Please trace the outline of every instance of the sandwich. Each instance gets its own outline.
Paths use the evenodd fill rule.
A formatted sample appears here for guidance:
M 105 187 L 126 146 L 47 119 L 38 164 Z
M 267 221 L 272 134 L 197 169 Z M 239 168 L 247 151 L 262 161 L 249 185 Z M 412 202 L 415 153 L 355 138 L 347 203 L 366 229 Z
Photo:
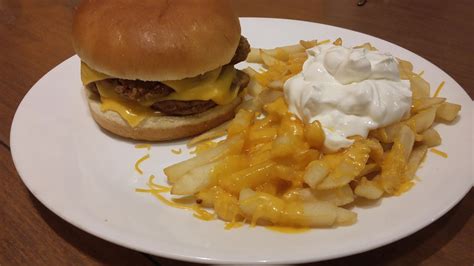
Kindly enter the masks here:
M 229 2 L 222 0 L 143 0 L 139 1 L 127 0 L 84 0 L 77 7 L 74 14 L 72 30 L 73 47 L 81 60 L 81 78 L 87 94 L 87 99 L 92 116 L 99 126 L 119 136 L 140 140 L 159 141 L 178 139 L 198 134 L 217 126 L 230 119 L 235 115 L 235 108 L 240 104 L 243 90 L 249 82 L 249 76 L 233 66 L 238 63 L 245 60 L 250 50 L 250 46 L 246 38 L 242 36 L 238 17 L 234 14 Z

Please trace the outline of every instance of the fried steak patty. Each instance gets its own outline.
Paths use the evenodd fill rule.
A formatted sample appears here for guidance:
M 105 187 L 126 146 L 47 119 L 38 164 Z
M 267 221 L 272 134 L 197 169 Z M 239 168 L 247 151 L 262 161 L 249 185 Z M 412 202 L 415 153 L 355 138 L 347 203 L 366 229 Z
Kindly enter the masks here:
M 172 88 L 160 82 L 156 81 L 127 80 L 123 79 L 109 79 L 108 81 L 114 85 L 114 91 L 123 98 L 128 100 L 142 102 L 147 102 L 147 101 L 164 97 L 175 91 Z M 166 100 L 164 101 L 158 101 L 151 106 L 152 109 L 157 110 L 168 115 L 181 116 L 201 113 L 217 105 L 212 100 L 204 101 L 198 100 L 188 101 Z M 233 65 L 245 60 L 250 50 L 250 46 L 246 38 L 241 36 L 238 47 L 234 56 L 229 63 Z M 232 88 L 239 89 L 246 87 L 249 81 L 248 75 L 238 69 L 236 76 L 232 82 Z M 87 86 L 93 92 L 98 93 L 97 88 L 93 82 Z

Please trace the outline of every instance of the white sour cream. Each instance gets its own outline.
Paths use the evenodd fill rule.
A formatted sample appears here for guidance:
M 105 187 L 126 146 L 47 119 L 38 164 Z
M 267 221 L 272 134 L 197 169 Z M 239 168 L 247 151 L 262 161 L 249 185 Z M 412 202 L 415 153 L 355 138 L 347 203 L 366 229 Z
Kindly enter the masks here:
M 357 135 L 367 137 L 369 131 L 378 128 L 386 126 L 399 121 L 409 113 L 411 105 L 411 93 L 409 82 L 400 80 L 398 63 L 393 56 L 375 51 L 370 51 L 364 48 L 348 48 L 329 44 L 318 46 L 307 50 L 308 58 L 305 62 L 301 72 L 288 80 L 284 85 L 285 97 L 289 106 L 289 111 L 295 114 L 307 124 L 319 119 L 326 136 L 324 144 L 325 150 L 331 152 L 350 146 L 354 141 L 346 138 Z

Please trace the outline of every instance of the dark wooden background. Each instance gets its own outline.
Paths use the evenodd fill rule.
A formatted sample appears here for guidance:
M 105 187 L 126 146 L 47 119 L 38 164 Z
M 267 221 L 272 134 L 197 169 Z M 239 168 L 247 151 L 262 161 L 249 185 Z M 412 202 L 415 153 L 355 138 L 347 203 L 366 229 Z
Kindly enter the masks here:
M 112 244 L 82 231 L 65 222 L 47 209 L 31 195 L 21 181 L 13 165 L 10 153 L 9 140 L 10 127 L 16 108 L 23 97 L 35 82 L 50 69 L 74 54 L 70 41 L 70 26 L 73 8 L 78 0 L 0 0 L 0 206 L 0 265 L 15 265 L 112 264 L 143 265 L 152 264 L 173 265 L 179 262 L 150 256 Z M 365 6 L 359 8 L 354 0 L 234 0 L 233 4 L 239 16 L 271 17 L 288 18 L 319 22 L 355 30 L 379 37 L 404 47 L 426 58 L 446 71 L 474 98 L 473 64 L 474 60 L 474 0 L 445 1 L 441 0 L 369 0 Z M 316 265 L 416 265 L 474 265 L 474 225 L 473 212 L 474 192 L 472 188 L 468 195 L 446 215 L 426 228 L 402 240 L 378 249 L 349 257 L 319 263 Z

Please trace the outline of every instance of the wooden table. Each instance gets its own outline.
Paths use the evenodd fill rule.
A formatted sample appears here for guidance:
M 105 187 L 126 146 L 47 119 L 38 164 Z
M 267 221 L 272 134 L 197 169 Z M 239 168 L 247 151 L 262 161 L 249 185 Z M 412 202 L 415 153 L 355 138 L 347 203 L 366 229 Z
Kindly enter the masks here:
M 78 0 L 0 0 L 0 7 L 0 170 L 0 265 L 34 264 L 45 265 L 76 264 L 158 264 L 169 265 L 177 263 L 171 260 L 153 257 L 112 244 L 82 231 L 67 223 L 47 209 L 30 194 L 20 179 L 13 165 L 10 153 L 9 140 L 10 126 L 16 109 L 22 98 L 36 81 L 50 69 L 74 54 L 70 41 L 71 12 Z M 365 6 L 358 7 L 355 0 L 320 1 L 302 0 L 242 0 L 233 2 L 239 16 L 276 17 L 313 21 L 351 29 L 379 37 L 404 47 L 426 58 L 446 71 L 474 98 L 473 64 L 474 60 L 474 2 L 470 0 L 445 1 L 437 0 L 369 0 Z M 467 196 L 445 216 L 422 230 L 402 240 L 366 253 L 320 263 L 319 265 L 385 264 L 392 265 L 472 265 L 474 261 L 474 250 L 473 246 L 474 226 L 473 212 L 474 192 L 472 189 Z

